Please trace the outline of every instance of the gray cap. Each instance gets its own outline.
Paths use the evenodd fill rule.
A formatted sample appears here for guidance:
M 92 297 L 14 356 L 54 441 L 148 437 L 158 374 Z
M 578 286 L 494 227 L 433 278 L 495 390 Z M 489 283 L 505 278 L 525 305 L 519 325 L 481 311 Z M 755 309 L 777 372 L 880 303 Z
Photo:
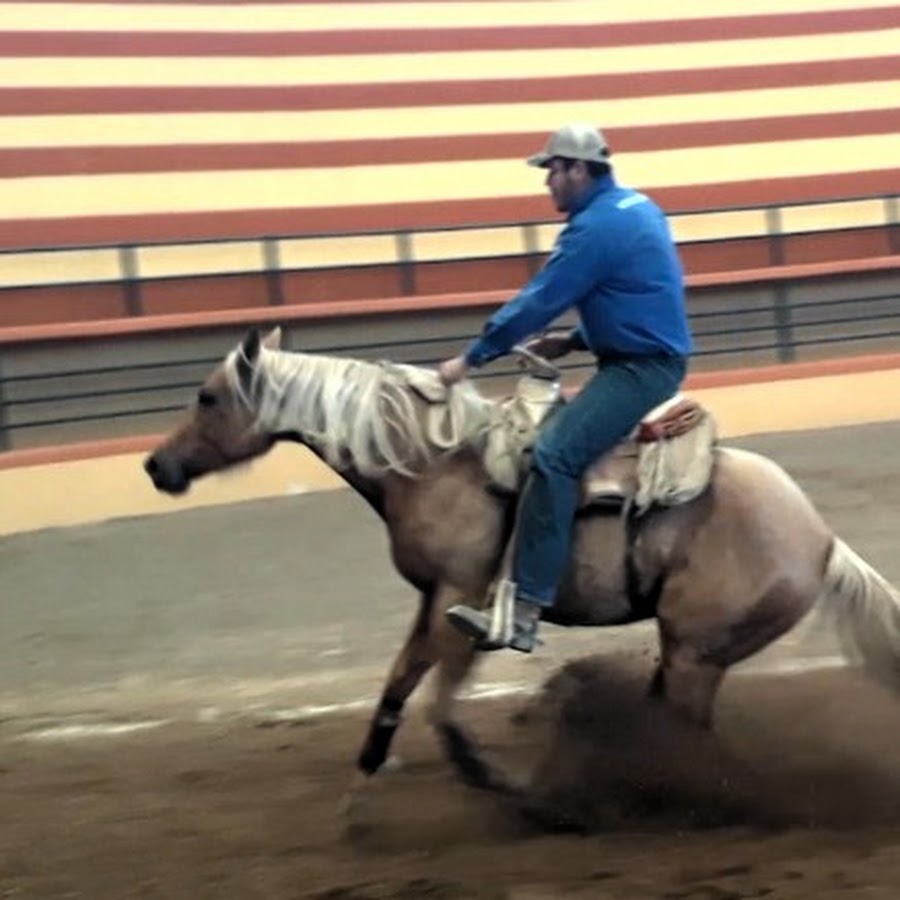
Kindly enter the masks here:
M 526 159 L 529 166 L 546 167 L 553 158 L 558 157 L 569 159 L 608 163 L 610 152 L 603 135 L 594 125 L 583 123 L 571 123 L 563 126 L 551 134 L 542 150 Z

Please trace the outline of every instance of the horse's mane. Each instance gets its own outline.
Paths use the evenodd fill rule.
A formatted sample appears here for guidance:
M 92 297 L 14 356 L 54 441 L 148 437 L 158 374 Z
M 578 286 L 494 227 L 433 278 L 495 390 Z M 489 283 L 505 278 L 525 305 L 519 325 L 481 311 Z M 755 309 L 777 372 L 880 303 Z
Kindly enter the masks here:
M 272 432 L 297 432 L 337 470 L 351 467 L 368 478 L 391 471 L 413 476 L 439 454 L 482 440 L 489 426 L 493 404 L 469 382 L 444 390 L 435 371 L 416 367 L 325 356 L 269 350 L 263 346 L 253 369 L 253 380 L 247 391 L 238 374 L 239 347 L 226 358 L 225 370 L 231 389 L 256 416 L 256 426 Z M 429 405 L 422 395 L 444 398 L 440 403 Z

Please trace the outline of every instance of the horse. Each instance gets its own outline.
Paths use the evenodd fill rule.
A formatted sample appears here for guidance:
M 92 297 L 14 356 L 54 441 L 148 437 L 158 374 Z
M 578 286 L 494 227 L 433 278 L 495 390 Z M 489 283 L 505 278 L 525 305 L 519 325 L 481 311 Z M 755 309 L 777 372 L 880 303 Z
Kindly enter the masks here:
M 428 428 L 425 401 L 390 365 L 282 350 L 278 328 L 263 338 L 254 329 L 214 370 L 170 434 L 145 459 L 144 468 L 157 489 L 175 496 L 186 491 L 194 479 L 258 458 L 280 441 L 300 442 L 333 468 L 384 521 L 395 570 L 419 592 L 419 603 L 408 634 L 391 667 L 357 760 L 357 777 L 362 784 L 383 766 L 407 701 L 427 672 L 436 666 L 435 692 L 427 714 L 450 760 L 465 781 L 477 787 L 504 790 L 510 784 L 487 763 L 455 715 L 454 701 L 478 654 L 475 645 L 446 621 L 444 612 L 457 602 L 484 604 L 499 567 L 515 517 L 515 498 L 493 490 L 483 462 L 484 441 L 498 402 L 482 395 L 469 380 L 445 391 L 450 428 Z M 773 461 L 759 454 L 716 444 L 710 483 L 697 497 L 679 505 L 651 509 L 637 519 L 602 507 L 585 507 L 575 520 L 571 562 L 548 620 L 563 625 L 612 626 L 656 618 L 660 655 L 647 692 L 700 730 L 712 727 L 714 699 L 728 668 L 754 654 L 790 630 L 814 608 L 827 612 L 848 653 L 891 689 L 900 689 L 900 593 L 831 531 L 799 486 Z M 405 366 L 427 384 L 442 388 L 434 371 Z

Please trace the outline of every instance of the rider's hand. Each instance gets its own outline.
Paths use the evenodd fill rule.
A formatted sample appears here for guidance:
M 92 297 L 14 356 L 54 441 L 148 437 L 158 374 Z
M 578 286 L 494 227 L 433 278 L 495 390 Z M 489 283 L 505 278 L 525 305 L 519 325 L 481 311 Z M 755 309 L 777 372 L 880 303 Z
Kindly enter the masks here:
M 571 332 L 553 332 L 534 338 L 525 344 L 525 348 L 535 354 L 547 360 L 554 360 L 566 355 L 573 350 Z
M 450 386 L 462 380 L 467 374 L 469 367 L 464 356 L 458 356 L 445 361 L 439 365 L 438 370 L 439 377 L 444 385 Z

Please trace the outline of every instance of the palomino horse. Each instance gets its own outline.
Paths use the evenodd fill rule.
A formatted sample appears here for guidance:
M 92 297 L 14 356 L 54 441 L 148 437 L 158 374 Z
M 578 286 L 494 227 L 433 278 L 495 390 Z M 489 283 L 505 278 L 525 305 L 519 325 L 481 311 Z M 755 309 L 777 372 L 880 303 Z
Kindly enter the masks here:
M 384 763 L 405 703 L 428 670 L 438 666 L 436 696 L 429 715 L 450 757 L 470 784 L 501 786 L 453 717 L 453 699 L 473 663 L 476 648 L 445 621 L 445 609 L 458 602 L 484 602 L 510 532 L 514 502 L 490 490 L 480 451 L 493 405 L 466 382 L 447 392 L 453 428 L 437 436 L 424 426 L 424 399 L 391 376 L 391 366 L 282 351 L 277 329 L 262 341 L 254 330 L 213 372 L 173 433 L 146 459 L 145 468 L 158 490 L 182 494 L 194 479 L 262 455 L 281 439 L 301 442 L 338 471 L 383 520 L 388 530 L 393 561 L 399 573 L 421 593 L 410 633 L 392 666 L 357 765 L 368 776 Z M 747 451 L 717 448 L 710 486 L 695 499 L 680 506 L 653 509 L 634 522 L 604 509 L 588 509 L 576 520 L 572 562 L 551 616 L 556 623 L 596 627 L 657 618 L 662 652 L 650 691 L 700 727 L 710 725 L 714 698 L 727 668 L 753 654 L 789 630 L 816 604 L 831 613 L 840 633 L 876 677 L 900 689 L 900 594 L 831 532 L 797 485 L 772 461 Z

